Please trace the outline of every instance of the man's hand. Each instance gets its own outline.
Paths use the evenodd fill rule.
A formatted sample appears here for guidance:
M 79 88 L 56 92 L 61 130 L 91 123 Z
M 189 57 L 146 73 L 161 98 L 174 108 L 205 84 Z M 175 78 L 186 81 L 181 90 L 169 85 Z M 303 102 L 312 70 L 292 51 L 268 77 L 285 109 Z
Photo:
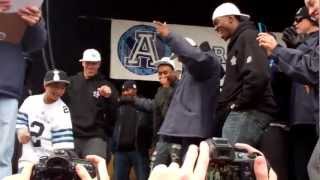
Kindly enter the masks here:
M 17 12 L 20 17 L 30 26 L 33 26 L 38 23 L 41 19 L 41 11 L 38 7 L 34 6 L 28 6 L 26 7 L 21 9 Z
M 296 32 L 294 27 L 287 27 L 283 32 L 282 40 L 285 42 L 288 48 L 295 48 L 304 40 L 306 35 L 304 34 L 299 34 Z
M 200 155 L 198 152 L 198 147 L 194 145 L 189 146 L 185 159 L 181 168 L 180 169 L 178 164 L 174 162 L 169 165 L 168 167 L 162 164 L 161 165 L 157 165 L 152 171 L 149 177 L 149 180 L 162 180 L 166 179 L 175 180 L 205 180 L 207 169 L 209 162 L 209 147 L 207 143 L 205 142 L 201 142 L 200 147 Z
M 268 171 L 267 161 L 264 156 L 262 152 L 258 150 L 247 144 L 240 143 L 236 143 L 235 146 L 240 149 L 244 149 L 248 151 L 248 153 L 256 153 L 261 155 L 256 158 L 254 162 L 254 171 L 256 178 L 256 180 L 277 180 L 277 176 L 275 172 L 274 172 L 272 168 Z
M 168 25 L 167 26 L 166 22 L 162 23 L 158 21 L 153 21 L 154 25 L 155 23 L 156 30 L 159 34 L 161 37 L 167 37 L 169 35 L 170 31 Z
M 106 85 L 103 85 L 97 89 L 100 95 L 107 98 L 110 97 L 110 96 L 112 92 L 111 88 L 110 87 Z
M 264 47 L 262 48 L 266 49 L 268 55 L 269 57 L 274 49 L 278 44 L 274 37 L 268 33 L 259 33 L 257 39 L 257 40 L 259 44 L 259 46 Z
M 3 12 L 4 12 L 10 9 L 11 5 L 11 0 L 0 0 L 0 13 Z
M 18 129 L 17 134 L 18 140 L 21 144 L 25 144 L 29 142 L 31 138 L 30 132 L 29 132 L 27 128 L 20 128 L 22 129 Z
M 159 80 L 162 87 L 170 87 L 170 82 L 167 77 L 160 77 Z
M 99 176 L 99 178 L 94 178 L 94 180 L 98 179 L 101 180 L 108 180 L 110 179 L 107 171 L 106 163 L 105 159 L 102 158 L 98 156 L 94 155 L 89 155 L 85 157 L 87 158 L 86 159 L 92 163 L 93 163 L 97 170 L 97 176 Z M 81 165 L 77 165 L 76 168 L 76 172 L 78 176 L 79 176 L 81 180 L 92 180 L 91 176 L 89 174 L 85 168 Z

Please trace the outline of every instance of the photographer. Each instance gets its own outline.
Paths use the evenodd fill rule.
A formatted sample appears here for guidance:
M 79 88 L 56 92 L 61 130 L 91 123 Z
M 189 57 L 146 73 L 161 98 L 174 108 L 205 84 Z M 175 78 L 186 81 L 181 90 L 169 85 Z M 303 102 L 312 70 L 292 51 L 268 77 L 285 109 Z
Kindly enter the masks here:
M 94 165 L 98 172 L 99 178 L 93 178 L 96 179 L 105 180 L 109 180 L 109 176 L 107 172 L 107 169 L 105 159 L 95 155 L 89 155 L 85 158 L 89 161 Z M 22 172 L 21 173 L 6 177 L 4 180 L 29 180 L 31 176 L 33 165 L 31 162 L 30 164 L 26 165 Z M 80 179 L 83 180 L 92 180 L 92 179 L 86 169 L 82 166 L 81 165 L 77 165 L 76 168 L 76 172 Z
M 176 163 L 172 163 L 168 166 L 162 164 L 155 167 L 149 176 L 149 180 L 160 180 L 164 179 L 177 180 L 203 180 L 205 179 L 209 162 L 209 147 L 207 143 L 201 141 L 200 146 L 198 154 L 198 147 L 194 145 L 190 145 L 186 155 L 185 161 L 181 167 Z M 256 149 L 246 144 L 238 143 L 236 145 L 237 148 L 244 149 L 248 151 L 248 153 L 257 153 L 262 155 L 257 157 L 254 161 L 254 172 L 257 180 L 277 180 L 277 176 L 271 168 L 268 172 L 267 162 L 265 158 L 262 153 Z M 104 159 L 98 156 L 93 155 L 89 155 L 85 158 L 88 160 L 97 168 L 100 180 L 109 180 L 109 176 L 107 172 L 106 164 Z M 31 175 L 32 168 L 32 164 L 30 164 L 19 174 L 6 177 L 4 180 L 29 180 Z M 84 167 L 78 165 L 76 168 L 76 171 L 81 180 L 90 180 L 92 179 Z
M 183 164 L 180 168 L 177 163 L 171 163 L 170 166 L 160 165 L 156 166 L 151 173 L 148 180 L 158 180 L 162 179 L 179 180 L 204 180 L 206 177 L 207 170 L 209 162 L 209 147 L 207 143 L 201 141 L 200 146 L 198 154 L 198 147 L 194 145 L 190 145 Z M 268 173 L 267 162 L 265 158 L 261 152 L 254 148 L 246 144 L 238 143 L 236 145 L 237 148 L 244 149 L 248 151 L 248 153 L 257 153 L 262 155 L 257 157 L 254 161 L 254 171 L 256 180 L 277 180 L 277 176 L 271 168 Z

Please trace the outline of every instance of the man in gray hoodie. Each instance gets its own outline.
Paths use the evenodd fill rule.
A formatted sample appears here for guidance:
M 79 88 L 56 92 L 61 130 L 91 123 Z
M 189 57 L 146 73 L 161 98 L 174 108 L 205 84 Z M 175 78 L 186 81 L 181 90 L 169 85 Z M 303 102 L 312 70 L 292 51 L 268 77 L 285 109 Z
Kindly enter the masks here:
M 11 159 L 14 148 L 14 141 L 15 127 L 18 109 L 18 101 L 21 96 L 22 92 L 25 75 L 26 65 L 26 61 L 23 56 L 23 52 L 32 52 L 41 48 L 45 45 L 46 39 L 46 31 L 44 27 L 44 23 L 41 18 L 41 12 L 38 7 L 28 6 L 17 11 L 17 16 L 21 18 L 27 25 L 27 27 L 20 43 L 15 44 L 4 41 L 0 41 L 0 58 L 1 62 L 0 71 L 0 131 L 2 134 L 0 137 L 0 179 L 11 174 Z M 0 0 L 0 14 L 10 9 L 11 5 L 12 5 L 11 0 Z
M 201 140 L 211 137 L 214 132 L 215 112 L 217 104 L 217 97 L 219 94 L 219 86 L 221 74 L 221 69 L 220 62 L 217 56 L 211 51 L 206 52 L 195 46 L 195 42 L 189 43 L 188 40 L 175 33 L 170 31 L 167 24 L 155 21 L 154 23 L 159 34 L 164 41 L 179 58 L 183 65 L 183 69 L 182 76 L 176 88 L 174 93 L 164 120 L 158 133 L 166 141 L 174 140 L 174 142 L 182 145 L 182 156 L 189 145 L 194 144 L 199 145 Z

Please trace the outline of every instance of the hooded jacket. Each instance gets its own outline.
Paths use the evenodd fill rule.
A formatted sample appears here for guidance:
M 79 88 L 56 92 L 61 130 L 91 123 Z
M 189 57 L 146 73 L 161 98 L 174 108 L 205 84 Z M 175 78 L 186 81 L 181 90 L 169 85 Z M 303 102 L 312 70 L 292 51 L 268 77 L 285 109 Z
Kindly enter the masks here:
M 254 23 L 248 20 L 245 20 L 240 22 L 238 27 L 233 34 L 227 47 L 226 69 L 224 82 L 219 102 L 221 106 L 230 106 L 234 103 L 234 110 L 238 111 L 257 110 L 269 114 L 274 114 L 276 111 L 276 104 L 274 100 L 270 82 L 270 75 L 269 73 L 267 56 L 263 49 L 259 47 L 256 38 L 258 33 L 254 25 Z
M 98 137 L 105 138 L 112 135 L 113 126 L 115 121 L 118 93 L 114 86 L 109 82 L 101 75 L 97 75 L 89 79 L 84 78 L 83 72 L 81 72 L 76 75 L 70 77 L 70 84 L 68 87 L 63 99 L 66 103 L 70 109 L 73 128 L 75 138 L 76 137 Z M 103 85 L 107 85 L 111 88 L 112 92 L 111 96 L 107 98 L 100 96 L 96 89 Z
M 184 137 L 207 138 L 212 136 L 214 132 L 214 125 L 217 102 L 217 98 L 219 94 L 219 88 L 221 72 L 220 59 L 211 51 L 205 52 L 196 47 L 191 46 L 184 38 L 174 33 L 170 33 L 164 40 L 179 58 L 183 64 L 184 68 L 181 79 L 177 85 L 164 120 L 158 133 L 160 135 L 179 137 Z
M 272 53 L 272 57 L 276 60 L 276 64 L 282 72 L 288 76 L 292 81 L 291 93 L 290 102 L 290 125 L 303 124 L 318 124 L 319 120 L 319 31 L 312 33 L 295 49 L 287 48 L 281 46 L 277 46 Z

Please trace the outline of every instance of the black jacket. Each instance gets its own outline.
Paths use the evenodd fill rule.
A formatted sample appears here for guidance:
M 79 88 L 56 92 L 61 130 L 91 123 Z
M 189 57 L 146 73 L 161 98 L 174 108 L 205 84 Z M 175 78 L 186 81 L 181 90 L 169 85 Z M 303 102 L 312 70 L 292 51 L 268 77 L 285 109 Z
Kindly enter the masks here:
M 258 33 L 253 23 L 247 20 L 248 21 L 242 21 L 231 38 L 227 48 L 226 71 L 224 82 L 219 102 L 221 106 L 229 106 L 233 104 L 237 105 L 235 110 L 242 110 L 244 111 L 253 109 L 270 114 L 274 114 L 276 111 L 276 106 L 270 84 L 270 74 L 268 68 L 267 56 L 263 49 L 259 47 L 256 38 Z
M 135 106 L 139 109 L 145 111 L 154 113 L 153 114 L 153 118 L 152 122 L 153 126 L 153 145 L 155 145 L 155 143 L 158 142 L 158 138 L 159 139 L 157 134 L 164 120 L 170 104 L 174 91 L 175 88 L 178 83 L 178 79 L 169 87 L 159 87 L 153 100 L 144 98 L 137 97 L 139 98 L 135 98 Z
M 103 76 L 97 75 L 90 79 L 85 79 L 82 72 L 77 74 L 77 75 L 70 77 L 70 84 L 67 89 L 66 93 L 63 99 L 66 103 L 70 109 L 74 133 L 75 137 L 100 137 L 104 138 L 107 136 L 111 136 L 114 123 L 115 119 L 117 99 L 118 95 L 117 91 L 111 83 L 106 80 Z M 103 85 L 108 85 L 112 90 L 112 94 L 108 99 L 98 95 L 97 90 L 98 86 L 99 87 Z
M 146 152 L 150 147 L 152 139 L 152 118 L 151 113 L 144 112 L 139 110 L 135 107 L 133 103 L 129 103 L 125 102 L 124 103 L 120 102 L 117 111 L 117 120 L 115 126 L 113 135 L 113 139 L 114 147 L 116 151 L 133 151 L 133 150 L 142 152 Z

